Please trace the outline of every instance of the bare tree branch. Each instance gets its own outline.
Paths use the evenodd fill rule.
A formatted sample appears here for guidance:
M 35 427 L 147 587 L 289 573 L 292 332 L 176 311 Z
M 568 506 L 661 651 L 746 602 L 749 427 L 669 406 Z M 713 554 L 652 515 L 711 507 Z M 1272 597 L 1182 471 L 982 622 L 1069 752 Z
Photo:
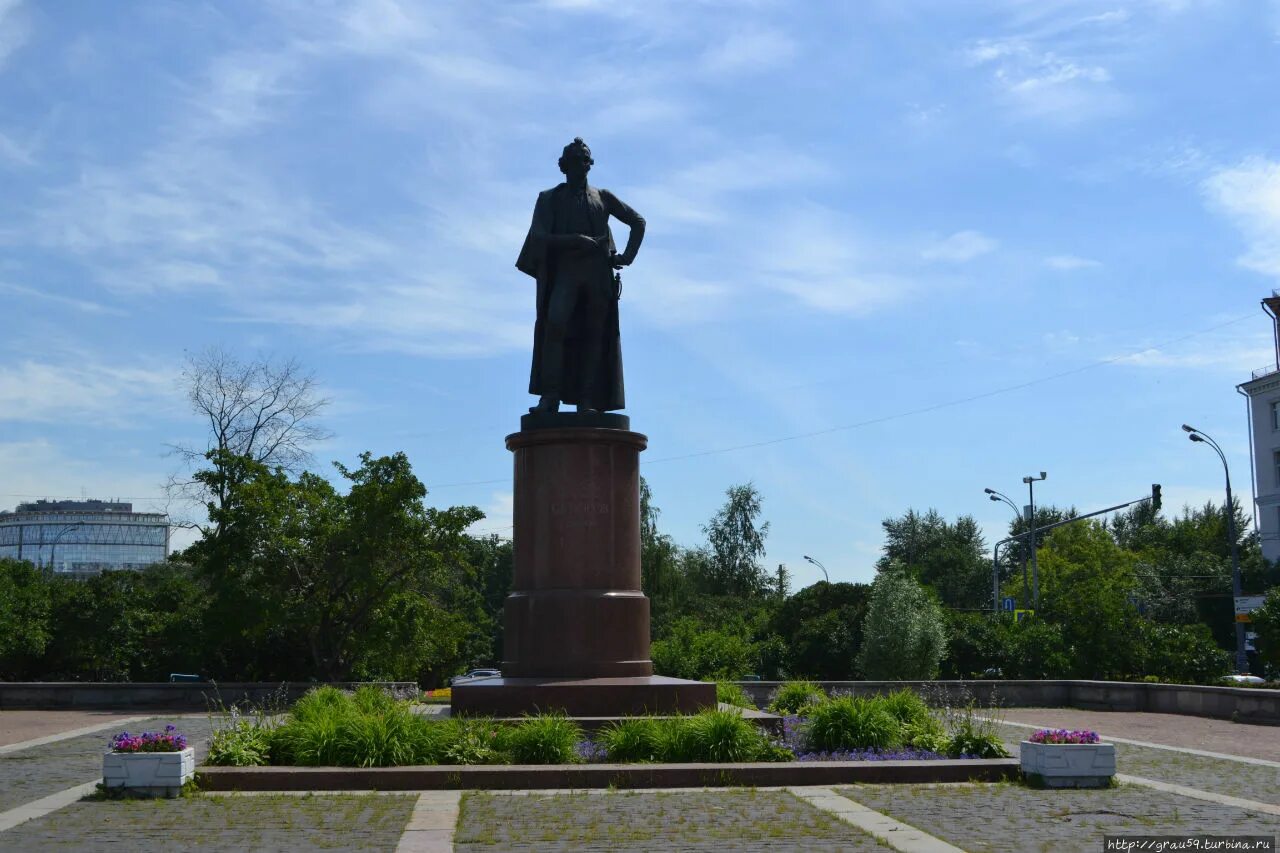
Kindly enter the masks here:
M 200 466 L 210 450 L 226 451 L 296 475 L 312 458 L 308 447 L 333 435 L 316 421 L 331 401 L 321 396 L 314 376 L 293 359 L 278 361 L 262 355 L 246 362 L 222 348 L 213 347 L 197 353 L 188 353 L 181 380 L 193 412 L 208 424 L 208 433 L 204 445 L 176 444 L 168 446 L 189 473 Z M 224 508 L 233 484 L 224 483 L 214 492 L 189 476 L 173 474 L 164 487 L 170 500 Z M 207 536 L 216 532 L 207 525 L 185 522 L 200 527 Z

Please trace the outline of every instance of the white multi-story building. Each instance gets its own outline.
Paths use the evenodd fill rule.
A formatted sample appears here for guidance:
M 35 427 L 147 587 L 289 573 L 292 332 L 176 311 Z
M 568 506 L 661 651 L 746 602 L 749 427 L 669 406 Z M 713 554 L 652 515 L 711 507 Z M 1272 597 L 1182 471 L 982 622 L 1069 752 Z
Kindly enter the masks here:
M 0 556 L 31 562 L 54 573 L 82 577 L 113 569 L 139 569 L 165 560 L 168 554 L 170 529 L 167 515 L 160 513 L 134 512 L 131 504 L 93 500 L 71 501 L 42 501 L 20 504 L 14 512 L 0 511 Z
M 1253 461 L 1252 473 L 1255 499 L 1255 514 L 1263 556 L 1270 561 L 1280 560 L 1280 292 L 1273 292 L 1272 296 L 1262 300 L 1263 309 L 1272 320 L 1276 351 L 1275 362 L 1253 371 L 1252 379 L 1237 386 L 1239 392 L 1248 398 L 1250 436 Z

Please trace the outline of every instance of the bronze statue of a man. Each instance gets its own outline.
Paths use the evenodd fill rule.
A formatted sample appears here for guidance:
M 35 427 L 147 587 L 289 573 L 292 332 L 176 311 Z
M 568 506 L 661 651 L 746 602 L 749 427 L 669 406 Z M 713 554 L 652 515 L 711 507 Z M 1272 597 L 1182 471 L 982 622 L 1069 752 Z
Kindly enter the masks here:
M 558 163 L 566 182 L 539 194 L 530 229 L 515 266 L 537 280 L 537 316 L 529 393 L 539 395 L 539 403 L 529 411 L 537 413 L 558 411 L 560 402 L 575 404 L 579 412 L 611 411 L 624 408 L 624 391 L 618 316 L 619 288 L 613 271 L 632 263 L 644 237 L 645 219 L 609 191 L 588 186 L 587 174 L 594 162 L 589 148 L 580 137 L 565 147 Z M 626 250 L 618 255 L 608 223 L 610 214 L 630 227 Z

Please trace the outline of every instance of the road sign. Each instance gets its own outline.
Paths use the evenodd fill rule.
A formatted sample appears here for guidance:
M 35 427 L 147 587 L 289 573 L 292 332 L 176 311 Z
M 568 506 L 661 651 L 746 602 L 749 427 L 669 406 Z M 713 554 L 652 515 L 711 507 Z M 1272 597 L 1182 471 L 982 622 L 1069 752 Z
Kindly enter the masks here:
M 1249 596 L 1236 596 L 1234 600 L 1235 608 L 1235 617 L 1237 622 L 1251 622 L 1251 611 L 1262 608 L 1265 596 L 1261 595 L 1251 595 Z
M 1011 612 L 1015 611 L 1016 603 L 1014 597 L 1009 596 L 1002 599 L 1002 608 L 1004 611 Z
M 1020 622 L 1030 618 L 1036 612 L 1032 609 L 1018 609 L 1014 611 L 1014 617 L 1016 622 Z

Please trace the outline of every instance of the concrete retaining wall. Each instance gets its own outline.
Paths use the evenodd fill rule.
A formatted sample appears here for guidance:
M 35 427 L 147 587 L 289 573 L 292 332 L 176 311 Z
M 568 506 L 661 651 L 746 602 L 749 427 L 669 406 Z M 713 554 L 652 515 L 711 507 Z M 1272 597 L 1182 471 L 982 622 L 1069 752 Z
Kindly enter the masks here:
M 1280 690 L 1250 688 L 1073 680 L 1016 681 L 972 680 L 968 681 L 840 682 L 819 682 L 828 692 L 837 691 L 863 696 L 910 687 L 925 696 L 931 704 L 962 703 L 972 699 L 980 705 L 996 705 L 1004 707 L 1068 707 L 1089 710 L 1120 711 L 1140 711 L 1210 717 L 1252 723 L 1280 724 Z M 763 706 L 781 682 L 738 682 L 758 705 Z
M 320 685 L 311 682 L 251 683 L 229 682 L 133 683 L 31 682 L 0 683 L 0 710 L 28 709 L 43 710 L 83 709 L 88 710 L 129 710 L 204 711 L 219 705 L 256 706 L 290 704 L 309 690 Z M 415 682 L 372 682 L 409 697 L 420 694 Z M 363 683 L 341 682 L 333 685 L 343 689 L 354 689 Z

